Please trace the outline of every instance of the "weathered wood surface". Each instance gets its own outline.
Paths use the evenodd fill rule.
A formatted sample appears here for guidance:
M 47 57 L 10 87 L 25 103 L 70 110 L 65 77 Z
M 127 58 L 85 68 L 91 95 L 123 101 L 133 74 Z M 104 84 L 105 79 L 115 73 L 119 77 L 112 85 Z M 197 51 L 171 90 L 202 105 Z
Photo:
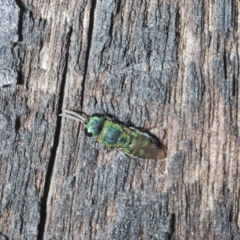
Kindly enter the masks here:
M 0 211 L 0 239 L 233 239 L 240 239 L 240 199 L 240 141 L 239 126 L 240 122 L 239 107 L 240 93 L 239 74 L 239 31 L 240 7 L 238 1 L 163 1 L 109 1 L 67 1 L 5 0 L 0 7 L 1 30 L 0 37 L 1 50 L 0 63 L 0 123 L 1 133 L 0 156 L 0 190 L 1 194 Z M 107 112 L 123 122 L 131 121 L 135 126 L 145 128 L 158 137 L 168 148 L 168 157 L 162 161 L 127 158 L 116 151 L 107 149 L 93 139 L 85 137 L 81 123 L 56 117 L 62 107 L 89 114 Z

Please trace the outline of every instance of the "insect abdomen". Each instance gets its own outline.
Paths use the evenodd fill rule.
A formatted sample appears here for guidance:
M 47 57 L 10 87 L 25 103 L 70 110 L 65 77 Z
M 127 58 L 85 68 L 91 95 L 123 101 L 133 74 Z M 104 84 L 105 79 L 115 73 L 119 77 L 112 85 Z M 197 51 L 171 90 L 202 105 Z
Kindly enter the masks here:
M 136 156 L 141 158 L 156 159 L 161 159 L 166 157 L 166 148 L 163 146 L 160 147 L 156 141 L 152 137 L 145 133 L 143 133 L 137 130 L 132 130 L 131 136 L 132 134 L 132 142 L 129 148 L 124 149 L 124 152 L 129 155 Z

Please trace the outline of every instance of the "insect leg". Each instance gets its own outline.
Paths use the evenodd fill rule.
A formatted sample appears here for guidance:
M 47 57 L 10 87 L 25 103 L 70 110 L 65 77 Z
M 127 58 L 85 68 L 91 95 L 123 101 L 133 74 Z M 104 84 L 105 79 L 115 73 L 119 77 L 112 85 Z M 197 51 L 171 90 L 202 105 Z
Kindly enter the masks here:
M 129 155 L 120 150 L 119 152 L 121 156 L 128 157 L 128 158 L 132 156 L 130 155 Z

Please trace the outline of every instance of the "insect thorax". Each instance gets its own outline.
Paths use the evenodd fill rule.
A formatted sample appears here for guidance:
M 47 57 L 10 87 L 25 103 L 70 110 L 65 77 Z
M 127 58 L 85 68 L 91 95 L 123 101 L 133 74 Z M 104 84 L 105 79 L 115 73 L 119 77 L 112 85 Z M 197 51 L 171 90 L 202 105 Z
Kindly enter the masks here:
M 125 127 L 122 124 L 111 121 L 113 120 L 106 119 L 103 126 L 102 130 L 97 138 L 99 142 L 104 143 L 106 146 L 111 147 L 119 148 L 123 148 L 127 145 L 129 145 L 130 139 L 130 138 L 129 134 L 125 131 Z

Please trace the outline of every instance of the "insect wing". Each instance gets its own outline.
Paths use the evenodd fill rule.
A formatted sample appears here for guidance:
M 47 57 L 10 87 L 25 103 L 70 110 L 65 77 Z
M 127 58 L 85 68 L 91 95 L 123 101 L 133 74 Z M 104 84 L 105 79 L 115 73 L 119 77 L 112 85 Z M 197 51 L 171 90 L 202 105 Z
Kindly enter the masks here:
M 158 160 L 166 158 L 167 153 L 167 149 L 166 147 L 162 145 L 158 145 L 158 144 L 155 140 L 150 137 L 150 141 L 148 142 L 146 146 L 142 146 L 143 153 L 144 151 L 143 157 L 149 159 L 156 159 Z
M 132 131 L 134 131 L 133 143 L 134 143 L 131 150 L 129 154 L 133 156 L 137 156 L 141 158 L 152 159 L 162 159 L 166 157 L 167 153 L 167 149 L 165 146 L 161 145 L 159 145 L 157 141 L 146 133 L 143 133 L 135 129 L 132 129 Z M 137 135 L 134 134 L 138 133 L 137 134 Z

